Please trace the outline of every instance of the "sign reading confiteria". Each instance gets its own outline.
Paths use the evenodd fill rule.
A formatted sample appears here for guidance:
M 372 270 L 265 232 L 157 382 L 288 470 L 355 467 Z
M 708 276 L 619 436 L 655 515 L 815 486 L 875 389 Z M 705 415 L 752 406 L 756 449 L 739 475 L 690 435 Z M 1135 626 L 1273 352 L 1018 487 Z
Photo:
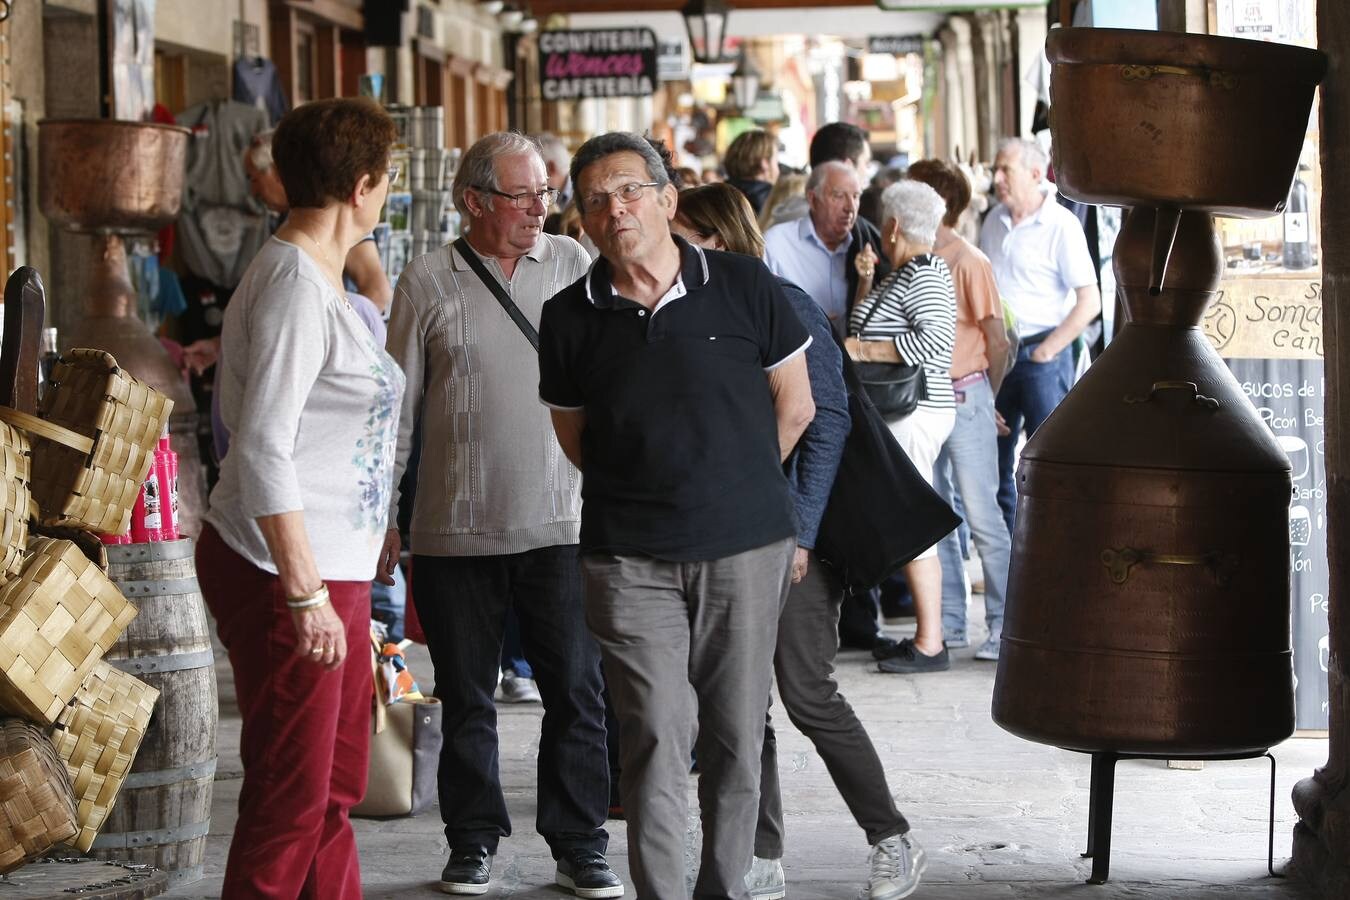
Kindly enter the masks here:
M 542 31 L 538 37 L 542 97 L 546 100 L 647 96 L 654 93 L 657 80 L 657 41 L 653 30 L 645 28 L 632 28 L 556 31 Z

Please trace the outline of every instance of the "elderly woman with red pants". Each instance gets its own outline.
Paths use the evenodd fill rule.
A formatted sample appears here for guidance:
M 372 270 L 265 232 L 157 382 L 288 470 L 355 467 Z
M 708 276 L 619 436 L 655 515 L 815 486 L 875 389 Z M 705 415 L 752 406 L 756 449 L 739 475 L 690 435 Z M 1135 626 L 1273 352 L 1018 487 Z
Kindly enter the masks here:
M 370 585 L 385 532 L 403 375 L 347 302 L 340 271 L 349 249 L 373 228 L 389 188 L 389 154 L 397 132 L 388 114 L 367 100 L 339 99 L 304 104 L 283 118 L 273 137 L 273 156 L 292 208 L 286 222 L 258 253 L 231 299 L 223 325 L 220 382 L 222 417 L 232 436 L 196 553 L 202 589 L 230 658 L 242 720 L 241 748 L 244 776 L 222 892 L 224 898 L 359 900 L 361 888 L 358 854 L 347 812 L 365 792 L 373 672 L 369 655 Z

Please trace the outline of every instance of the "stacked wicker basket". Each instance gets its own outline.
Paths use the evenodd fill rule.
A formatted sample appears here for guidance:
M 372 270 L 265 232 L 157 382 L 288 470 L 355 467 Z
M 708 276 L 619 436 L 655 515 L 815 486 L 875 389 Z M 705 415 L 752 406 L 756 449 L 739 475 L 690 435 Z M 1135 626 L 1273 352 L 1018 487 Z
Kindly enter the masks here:
M 102 660 L 137 612 L 105 573 L 107 561 L 98 542 L 68 531 L 124 533 L 129 526 L 131 509 L 152 462 L 154 450 L 173 403 L 120 369 L 111 355 L 95 350 L 73 350 L 57 364 L 36 417 L 0 407 L 0 694 L 0 759 L 0 875 L 60 844 L 89 850 L 129 771 L 159 695 L 154 688 Z M 76 537 L 29 536 L 30 519 L 35 531 Z

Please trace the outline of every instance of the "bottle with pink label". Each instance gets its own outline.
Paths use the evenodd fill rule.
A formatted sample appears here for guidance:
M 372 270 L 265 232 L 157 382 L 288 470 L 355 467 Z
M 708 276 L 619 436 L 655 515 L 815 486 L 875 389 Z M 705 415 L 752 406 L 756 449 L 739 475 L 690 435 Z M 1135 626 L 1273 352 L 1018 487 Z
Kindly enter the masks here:
M 161 505 L 161 541 L 178 540 L 180 536 L 179 527 L 178 461 L 176 452 L 171 449 L 167 423 L 155 453 L 154 471 L 159 482 Z

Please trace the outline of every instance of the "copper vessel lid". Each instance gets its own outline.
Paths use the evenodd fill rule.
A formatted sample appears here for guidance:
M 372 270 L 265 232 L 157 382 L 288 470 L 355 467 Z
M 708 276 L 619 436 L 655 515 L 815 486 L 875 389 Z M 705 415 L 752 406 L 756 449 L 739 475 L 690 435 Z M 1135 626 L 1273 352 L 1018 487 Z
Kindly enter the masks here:
M 46 126 L 77 126 L 83 128 L 112 128 L 116 127 L 133 128 L 137 130 L 150 129 L 158 129 L 173 132 L 179 132 L 190 135 L 191 130 L 183 126 L 165 123 L 93 118 L 57 118 L 53 119 L 40 119 L 37 124 L 40 128 Z
M 1187 33 L 1101 28 L 1062 28 L 1051 31 L 1046 42 L 1046 54 L 1053 64 L 1112 65 L 1123 64 L 1203 68 L 1233 74 L 1258 74 L 1264 83 L 1283 82 L 1316 85 L 1324 78 L 1328 65 L 1328 57 L 1317 50 L 1286 44 Z

